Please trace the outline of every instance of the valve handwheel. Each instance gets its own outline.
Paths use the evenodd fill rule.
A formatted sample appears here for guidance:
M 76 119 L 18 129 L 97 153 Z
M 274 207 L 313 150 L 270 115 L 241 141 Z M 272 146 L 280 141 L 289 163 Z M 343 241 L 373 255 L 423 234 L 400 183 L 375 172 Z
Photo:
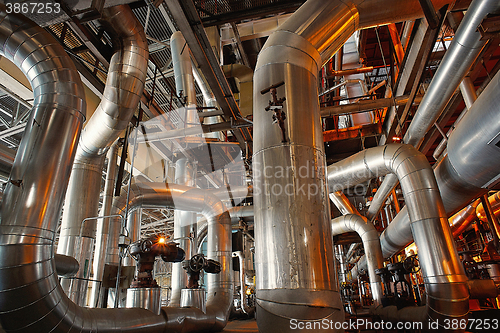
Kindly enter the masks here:
M 201 254 L 197 254 L 190 259 L 189 265 L 191 270 L 195 272 L 200 272 L 203 268 L 205 264 L 205 257 Z
M 403 263 L 403 266 L 406 271 L 410 273 L 416 273 L 420 271 L 421 267 L 420 267 L 418 259 L 416 255 L 413 255 L 406 258 Z

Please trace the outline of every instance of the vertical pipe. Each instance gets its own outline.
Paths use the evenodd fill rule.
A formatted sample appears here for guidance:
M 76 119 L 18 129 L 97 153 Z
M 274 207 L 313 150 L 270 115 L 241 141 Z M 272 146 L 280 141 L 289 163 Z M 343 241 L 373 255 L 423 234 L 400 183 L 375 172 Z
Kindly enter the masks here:
M 136 110 L 141 98 L 146 77 L 148 57 L 148 50 L 146 38 L 141 25 L 128 6 L 115 6 L 105 10 L 104 14 L 105 20 L 115 31 L 117 37 L 116 50 L 111 59 L 102 100 L 82 132 L 75 159 L 65 202 L 57 253 L 73 256 L 87 255 L 81 258 L 82 262 L 92 261 L 93 249 L 97 224 L 96 220 L 87 221 L 82 229 L 82 221 L 90 217 L 96 217 L 98 213 L 99 196 L 105 153 L 127 125 Z M 85 272 L 85 265 L 80 265 L 80 270 L 77 275 L 77 279 L 70 285 L 69 281 L 62 280 L 63 287 L 73 300 L 81 304 L 86 299 L 87 285 L 90 268 Z M 77 254 L 75 244 L 81 244 Z M 81 184 L 85 184 L 84 190 Z M 81 229 L 83 234 L 79 235 Z
M 192 245 L 193 239 L 196 239 L 195 235 L 197 226 L 196 221 L 196 214 L 191 212 L 175 210 L 174 215 L 174 239 L 185 252 L 186 260 L 188 260 L 195 254 L 192 250 Z M 181 289 L 186 288 L 188 283 L 188 277 L 185 271 L 182 267 L 182 263 L 172 263 L 171 290 L 171 298 L 168 306 L 175 307 L 180 306 Z M 175 174 L 175 183 L 181 185 L 191 186 L 194 184 L 193 173 L 193 165 L 186 158 L 182 158 L 176 161 Z
M 91 292 L 90 307 L 97 306 L 104 273 L 104 268 L 106 261 L 106 252 L 108 248 L 108 243 L 110 228 L 110 218 L 106 218 L 104 219 L 99 219 L 97 223 L 97 239 L 95 253 L 95 257 L 93 263 L 93 280 Z M 111 147 L 107 154 L 108 163 L 103 198 L 103 203 L 100 216 L 110 216 L 113 198 L 114 187 L 116 180 L 117 167 L 118 149 L 118 142 L 116 142 Z
M 139 207 L 129 212 L 127 219 L 126 226 L 130 240 L 130 243 L 137 242 L 140 238 L 142 209 L 143 208 Z M 127 253 L 124 257 L 123 266 L 135 266 L 135 260 Z
M 325 172 L 326 162 L 323 145 L 318 98 L 318 74 L 323 62 L 329 59 L 356 29 L 357 9 L 336 1 L 322 1 L 310 0 L 269 37 L 259 55 L 254 75 L 254 155 L 253 159 L 256 250 L 257 323 L 261 332 L 291 331 L 289 320 L 300 314 L 300 319 L 342 321 L 344 316 L 335 275 L 328 197 L 326 190 Z M 271 98 L 270 94 L 261 94 L 262 90 L 283 81 L 284 86 L 277 88 L 277 98 L 286 97 L 284 110 L 286 114 L 285 133 L 288 141 L 283 144 L 281 128 L 272 121 L 273 112 L 264 111 Z M 280 169 L 296 171 L 278 173 Z

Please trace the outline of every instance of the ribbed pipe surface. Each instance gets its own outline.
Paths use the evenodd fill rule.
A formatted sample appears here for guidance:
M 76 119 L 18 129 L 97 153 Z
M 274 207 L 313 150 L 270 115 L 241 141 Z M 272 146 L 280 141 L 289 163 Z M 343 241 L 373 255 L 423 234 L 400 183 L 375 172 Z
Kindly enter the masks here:
M 289 318 L 316 320 L 327 318 L 340 321 L 343 316 L 332 267 L 333 259 L 328 200 L 324 170 L 326 162 L 323 145 L 318 98 L 318 71 L 357 29 L 385 23 L 398 22 L 423 16 L 419 1 L 406 1 L 403 7 L 399 1 L 376 0 L 332 1 L 308 0 L 269 37 L 259 55 L 254 74 L 254 149 L 253 164 L 255 188 L 254 197 L 255 211 L 257 291 L 257 322 L 261 332 L 290 332 Z M 270 97 L 269 93 L 262 95 L 260 91 L 284 81 L 284 86 L 277 88 L 277 98 L 285 97 L 284 110 L 286 114 L 283 134 L 280 127 L 272 121 L 273 112 L 266 112 Z M 438 8 L 451 1 L 435 1 Z M 304 167 L 307 171 L 306 175 L 300 174 Z M 279 174 L 279 170 L 294 170 Z M 319 297 L 324 301 L 320 304 L 316 302 Z M 321 244 L 319 248 L 309 244 Z M 298 263 L 307 263 L 300 268 Z
M 21 332 L 66 332 L 70 331 L 129 332 L 158 332 L 163 330 L 165 323 L 164 319 L 145 310 L 136 309 L 104 310 L 85 309 L 77 306 L 66 297 L 59 284 L 54 262 L 54 243 L 57 225 L 85 112 L 85 94 L 78 72 L 60 44 L 43 29 L 20 15 L 6 14 L 6 8 L 0 4 L 0 53 L 15 63 L 26 74 L 34 92 L 34 106 L 11 173 L 11 179 L 22 185 L 7 184 L 2 203 L 4 209 L 0 229 L 0 319 L 3 330 Z
M 391 144 L 367 149 L 328 167 L 328 178 L 330 191 L 336 191 L 359 184 L 370 179 L 390 173 L 395 173 L 400 181 L 411 223 L 410 227 L 417 246 L 427 295 L 427 315 L 432 320 L 437 320 L 443 325 L 445 319 L 458 319 L 467 317 L 469 307 L 468 300 L 467 278 L 457 253 L 445 211 L 440 197 L 438 187 L 431 168 L 425 156 L 410 145 Z
M 140 23 L 135 17 L 130 8 L 126 5 L 113 7 L 105 10 L 104 14 L 105 20 L 104 24 L 108 24 L 116 34 L 114 41 L 116 50 L 111 59 L 102 99 L 96 110 L 85 126 L 78 147 L 66 197 L 58 249 L 58 253 L 77 257 L 83 269 L 85 261 L 92 262 L 92 250 L 95 238 L 97 220 L 88 220 L 82 227 L 82 221 L 87 218 L 97 216 L 102 175 L 102 170 L 107 150 L 129 123 L 140 101 L 144 87 L 146 76 L 148 56 L 148 47 L 144 32 Z M 81 305 L 85 304 L 86 281 L 80 279 L 72 281 L 63 281 L 63 288 L 69 292 L 72 299 Z M 85 272 L 82 268 L 76 277 L 85 279 L 89 277 L 90 269 Z M 84 190 L 81 184 L 85 184 Z
M 371 289 L 372 296 L 376 305 L 381 305 L 383 295 L 383 291 L 380 276 L 375 273 L 375 270 L 384 267 L 383 263 L 384 261 L 380 245 L 379 236 L 377 231 L 372 223 L 368 222 L 366 218 L 359 215 L 348 214 L 334 219 L 331 221 L 332 225 L 332 235 L 334 236 L 353 231 L 357 233 L 361 238 L 367 259 L 368 268 L 367 268 Z

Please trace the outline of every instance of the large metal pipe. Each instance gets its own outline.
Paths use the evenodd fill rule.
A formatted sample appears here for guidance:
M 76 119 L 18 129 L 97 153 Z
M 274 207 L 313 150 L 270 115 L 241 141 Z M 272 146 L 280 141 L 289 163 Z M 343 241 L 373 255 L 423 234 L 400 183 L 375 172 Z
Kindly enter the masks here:
M 34 95 L 34 106 L 11 172 L 11 181 L 7 184 L 2 202 L 3 210 L 2 222 L 0 226 L 0 277 L 1 283 L 0 319 L 2 328 L 7 331 L 30 332 L 56 332 L 97 330 L 102 332 L 127 331 L 155 332 L 163 330 L 166 321 L 162 318 L 142 309 L 122 309 L 112 312 L 100 309 L 85 309 L 77 306 L 68 299 L 59 285 L 54 263 L 54 241 L 65 191 L 68 182 L 80 132 L 85 116 L 85 93 L 77 70 L 59 42 L 36 24 L 19 15 L 6 13 L 5 5 L 0 5 L 0 53 L 16 64 L 29 79 Z M 144 323 L 140 328 L 136 323 Z
M 231 218 L 231 222 L 237 222 L 241 219 L 255 216 L 254 215 L 254 206 L 237 206 L 228 209 L 229 214 Z M 197 238 L 196 242 L 199 250 L 208 233 L 208 223 L 205 218 L 201 218 L 198 222 L 197 230 L 196 234 Z M 196 252 L 199 253 L 199 251 Z
M 89 220 L 82 224 L 85 219 L 97 216 L 103 164 L 108 149 L 126 127 L 136 110 L 143 92 L 147 69 L 148 53 L 148 47 L 144 32 L 141 25 L 128 6 L 117 6 L 104 10 L 105 22 L 111 26 L 116 34 L 115 45 L 117 49 L 110 62 L 105 88 L 101 102 L 83 130 L 76 155 L 66 198 L 57 253 L 78 257 L 82 269 L 77 275 L 77 279 L 70 281 L 63 281 L 63 288 L 69 292 L 71 299 L 82 305 L 84 304 L 90 269 L 84 270 L 85 262 L 91 263 L 95 238 L 97 219 Z M 81 187 L 85 183 L 85 190 Z
M 444 110 L 448 102 L 475 61 L 487 41 L 481 38 L 481 34 L 477 28 L 488 14 L 500 10 L 500 3 L 496 0 L 474 0 L 468 9 L 448 49 L 429 86 L 403 139 L 404 143 L 410 144 L 418 148 L 422 142 L 426 133 L 434 124 Z M 375 195 L 367 214 L 368 219 L 374 219 L 390 192 L 397 185 L 397 178 L 393 175 L 388 175 Z
M 330 199 L 335 205 L 343 215 L 351 214 L 360 215 L 361 215 L 357 209 L 349 200 L 342 191 L 339 191 L 328 194 Z
M 97 221 L 97 228 L 95 252 L 93 263 L 93 280 L 95 280 L 92 284 L 90 303 L 91 308 L 99 304 L 98 302 L 100 291 L 106 260 L 106 255 L 108 248 L 108 242 L 110 231 L 110 218 L 104 218 Z M 117 172 L 118 146 L 118 142 L 115 142 L 108 151 L 107 156 L 108 162 L 103 197 L 103 201 L 100 216 L 108 216 L 111 214 L 111 210 L 113 199 L 113 194 L 116 181 Z
M 331 221 L 332 225 L 332 234 L 333 236 L 353 231 L 357 233 L 361 238 L 366 255 L 368 268 L 367 270 L 371 288 L 372 295 L 375 305 L 382 305 L 383 290 L 380 276 L 375 273 L 375 269 L 384 268 L 383 264 L 384 260 L 382 254 L 378 233 L 373 224 L 369 222 L 363 217 L 359 215 L 349 214 L 334 219 Z
M 222 264 L 222 271 L 218 274 L 207 274 L 206 281 L 207 289 L 207 308 L 205 314 L 198 309 L 165 307 L 161 308 L 167 319 L 166 330 L 180 331 L 184 332 L 205 330 L 214 331 L 222 330 L 226 324 L 229 314 L 233 296 L 232 265 L 231 224 L 230 217 L 223 203 L 216 197 L 205 190 L 175 184 L 155 183 L 135 183 L 130 188 L 130 192 L 127 196 L 127 187 L 123 188 L 120 197 L 116 197 L 113 203 L 112 214 L 124 214 L 127 208 L 127 198 L 128 197 L 128 210 L 133 210 L 138 207 L 162 207 L 200 213 L 208 220 L 208 235 L 207 258 L 216 260 Z
M 337 190 L 356 185 L 375 177 L 381 176 L 391 172 L 397 175 L 400 181 L 411 222 L 411 230 L 417 246 L 427 295 L 427 314 L 429 318 L 442 324 L 445 318 L 466 318 L 469 309 L 468 300 L 467 278 L 457 253 L 447 218 L 432 169 L 424 155 L 410 145 L 390 144 L 388 145 L 367 149 L 328 167 L 328 178 L 330 191 Z
M 200 124 L 197 113 L 197 106 L 195 86 L 194 82 L 194 77 L 191 64 L 190 50 L 181 32 L 177 31 L 171 35 L 170 44 L 172 55 L 172 64 L 174 69 L 175 83 L 177 95 L 185 98 L 186 103 L 186 107 L 178 110 L 181 114 L 181 117 L 184 123 L 179 125 L 181 130 L 182 128 L 199 127 Z
M 406 1 L 403 7 L 399 1 L 332 1 L 308 0 L 269 37 L 259 55 L 254 74 L 254 151 L 253 164 L 255 187 L 254 199 L 255 209 L 257 300 L 257 320 L 259 328 L 262 332 L 291 331 L 289 318 L 312 320 L 329 319 L 342 322 L 343 315 L 334 275 L 331 230 L 329 226 L 329 208 L 324 169 L 326 162 L 322 140 L 318 95 L 318 71 L 357 29 L 386 23 L 403 21 L 423 16 L 418 1 Z M 273 112 L 266 112 L 270 95 L 261 92 L 282 82 L 283 86 L 277 88 L 277 98 L 286 97 L 285 109 L 286 119 L 281 127 L 273 123 Z M 434 1 L 439 8 L 450 1 Z M 279 174 L 277 169 L 294 171 Z M 298 173 L 305 168 L 308 172 L 305 176 Z M 321 244 L 320 248 L 309 244 Z
M 127 233 L 130 239 L 130 244 L 140 240 L 141 236 L 141 226 L 142 208 L 138 207 L 132 211 L 130 211 L 127 217 L 125 228 L 127 229 Z M 123 259 L 123 266 L 135 266 L 136 262 L 128 253 Z
M 197 225 L 196 214 L 186 211 L 176 210 L 174 213 L 174 239 L 185 252 L 186 260 L 189 260 L 194 253 L 196 238 Z M 188 277 L 185 270 L 182 267 L 182 263 L 172 263 L 171 288 L 171 296 L 169 306 L 180 307 L 181 291 L 183 288 L 187 288 L 188 282 Z M 186 158 L 181 158 L 176 161 L 175 172 L 175 183 L 181 185 L 193 187 L 195 178 L 193 166 Z

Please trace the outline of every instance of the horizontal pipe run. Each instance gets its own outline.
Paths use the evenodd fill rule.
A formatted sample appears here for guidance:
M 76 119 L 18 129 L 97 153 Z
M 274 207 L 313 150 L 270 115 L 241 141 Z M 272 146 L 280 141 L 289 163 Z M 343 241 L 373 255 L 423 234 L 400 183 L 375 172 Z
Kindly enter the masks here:
M 339 115 L 372 111 L 370 110 L 385 108 L 393 106 L 398 106 L 405 105 L 409 99 L 409 95 L 405 95 L 392 98 L 386 98 L 371 100 L 363 100 L 355 103 L 347 104 L 336 106 L 329 106 L 320 108 L 321 117 L 329 117 Z M 414 100 L 413 104 L 418 105 L 423 97 L 417 96 Z

